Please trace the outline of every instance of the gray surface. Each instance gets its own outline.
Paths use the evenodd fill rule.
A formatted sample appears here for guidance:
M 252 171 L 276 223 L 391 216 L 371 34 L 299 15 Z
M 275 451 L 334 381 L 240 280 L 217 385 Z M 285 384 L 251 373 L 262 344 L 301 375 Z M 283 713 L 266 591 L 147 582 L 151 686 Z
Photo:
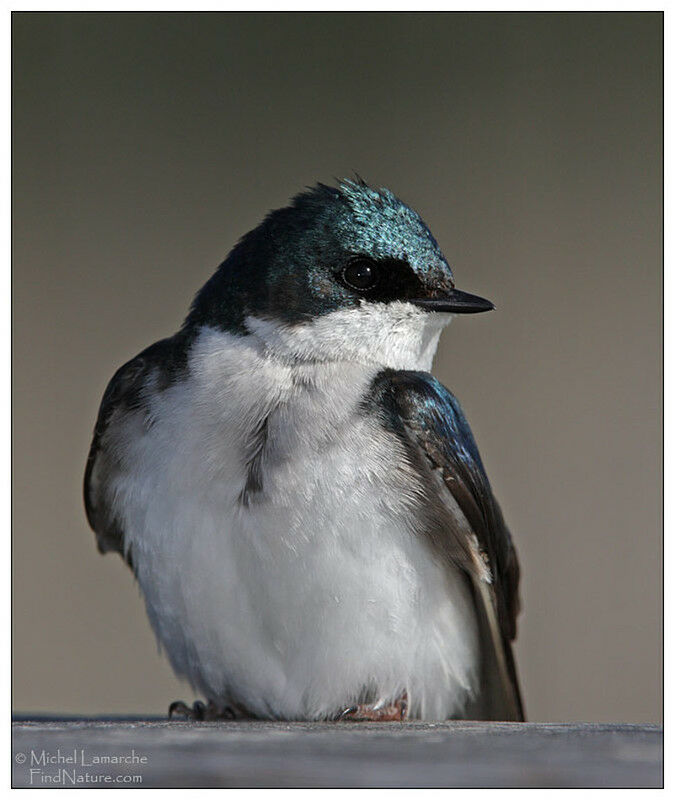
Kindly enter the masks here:
M 652 725 L 564 724 L 452 722 L 435 724 L 411 723 L 275 723 L 261 722 L 193 723 L 156 721 L 25 720 L 13 723 L 13 787 L 47 786 L 44 775 L 60 775 L 67 786 L 74 775 L 80 785 L 120 787 L 117 776 L 140 775 L 140 782 L 125 785 L 149 787 L 535 787 L 657 787 L 662 785 L 662 728 Z M 95 763 L 102 756 L 133 756 L 144 763 L 128 764 Z M 110 776 L 106 785 L 86 776 Z M 31 785 L 30 766 L 36 771 Z M 57 763 L 68 757 L 72 763 Z

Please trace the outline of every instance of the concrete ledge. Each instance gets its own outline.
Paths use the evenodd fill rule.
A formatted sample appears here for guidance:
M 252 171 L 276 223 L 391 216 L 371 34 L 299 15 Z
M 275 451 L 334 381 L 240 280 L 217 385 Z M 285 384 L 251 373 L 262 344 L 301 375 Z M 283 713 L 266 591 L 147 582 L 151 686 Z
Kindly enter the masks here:
M 412 723 L 293 723 L 247 722 L 196 723 L 125 719 L 41 719 L 19 719 L 13 723 L 13 787 L 99 786 L 104 787 L 626 787 L 662 787 L 662 729 L 657 725 L 448 722 L 436 724 Z

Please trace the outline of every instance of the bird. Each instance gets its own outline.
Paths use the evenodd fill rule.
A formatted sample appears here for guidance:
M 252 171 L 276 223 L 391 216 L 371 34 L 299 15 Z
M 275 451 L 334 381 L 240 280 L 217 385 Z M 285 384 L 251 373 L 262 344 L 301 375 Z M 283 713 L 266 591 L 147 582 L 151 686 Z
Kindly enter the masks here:
M 518 556 L 459 401 L 430 372 L 440 334 L 454 316 L 493 310 L 492 302 L 456 288 L 452 271 L 432 233 L 417 212 L 386 188 L 374 188 L 358 176 L 310 186 L 243 236 L 196 295 L 179 332 L 152 345 L 118 369 L 103 393 L 84 478 L 84 506 L 100 552 L 117 551 L 133 571 L 159 644 L 175 671 L 204 700 L 171 703 L 169 718 L 357 721 L 524 720 L 524 711 L 512 647 L 520 605 Z

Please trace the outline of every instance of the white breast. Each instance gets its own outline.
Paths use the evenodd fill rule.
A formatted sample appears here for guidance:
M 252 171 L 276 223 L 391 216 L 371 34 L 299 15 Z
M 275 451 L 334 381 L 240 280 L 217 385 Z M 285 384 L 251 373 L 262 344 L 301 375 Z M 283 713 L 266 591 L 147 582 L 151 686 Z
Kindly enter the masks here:
M 258 340 L 204 329 L 190 354 L 190 378 L 159 393 L 151 409 L 152 427 L 140 437 L 130 418 L 125 439 L 127 470 L 114 488 L 151 622 L 177 673 L 184 675 L 211 700 L 239 702 L 258 715 L 292 719 L 327 717 L 359 700 L 364 690 L 385 703 L 408 691 L 411 714 L 428 720 L 460 715 L 478 680 L 478 645 L 472 601 L 464 579 L 435 561 L 422 536 L 411 527 L 417 482 L 406 468 L 401 445 L 372 418 L 357 408 L 379 366 L 344 362 L 295 365 L 269 356 Z M 261 489 L 241 502 L 251 461 L 255 458 Z

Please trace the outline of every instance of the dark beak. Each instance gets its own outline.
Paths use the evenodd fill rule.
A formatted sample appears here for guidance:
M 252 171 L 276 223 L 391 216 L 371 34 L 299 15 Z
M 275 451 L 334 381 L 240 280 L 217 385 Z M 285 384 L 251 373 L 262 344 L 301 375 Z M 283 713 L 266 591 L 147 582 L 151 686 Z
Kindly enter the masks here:
M 489 300 L 456 289 L 452 289 L 441 296 L 430 298 L 411 299 L 409 302 L 419 307 L 429 311 L 441 312 L 459 314 L 467 314 L 484 312 L 494 309 L 494 304 Z

